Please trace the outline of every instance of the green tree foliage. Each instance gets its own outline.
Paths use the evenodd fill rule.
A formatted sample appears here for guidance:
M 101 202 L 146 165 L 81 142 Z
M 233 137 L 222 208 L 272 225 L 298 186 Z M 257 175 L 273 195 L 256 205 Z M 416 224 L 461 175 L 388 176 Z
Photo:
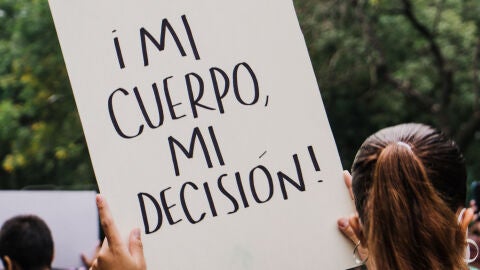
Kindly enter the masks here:
M 4 0 L 0 2 L 0 163 L 0 187 L 12 189 L 35 185 L 43 185 L 47 184 L 72 188 L 79 186 L 94 184 L 93 174 L 68 79 L 48 6 L 47 1 Z
M 404 122 L 423 122 L 439 128 L 454 138 L 463 150 L 466 156 L 471 179 L 480 179 L 480 151 L 479 62 L 480 38 L 479 34 L 480 20 L 480 2 L 473 0 L 349 0 L 345 1 L 329 0 L 322 1 L 299 0 L 295 2 L 324 100 L 329 117 L 345 167 L 350 166 L 356 150 L 366 136 L 384 126 Z
M 480 40 L 479 36 L 480 18 L 480 1 L 473 0 L 294 0 L 304 34 L 344 166 L 349 167 L 359 145 L 369 134 L 385 126 L 403 122 L 423 122 L 439 127 L 457 140 L 466 155 L 471 179 L 480 179 L 480 107 L 479 103 L 480 73 Z M 0 8 L 0 188 L 22 188 L 26 186 L 46 184 L 72 188 L 95 185 L 89 157 L 49 9 L 47 0 L 1 0 Z

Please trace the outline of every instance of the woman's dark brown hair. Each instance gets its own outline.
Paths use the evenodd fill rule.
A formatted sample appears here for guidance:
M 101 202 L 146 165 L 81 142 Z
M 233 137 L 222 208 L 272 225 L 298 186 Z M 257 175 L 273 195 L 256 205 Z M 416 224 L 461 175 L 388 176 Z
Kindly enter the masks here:
M 352 184 L 356 207 L 363 225 L 363 230 L 369 253 L 369 260 L 373 260 L 376 269 L 400 270 L 439 269 L 467 269 L 463 260 L 465 251 L 465 237 L 457 223 L 456 212 L 458 208 L 464 206 L 466 198 L 466 171 L 462 155 L 457 146 L 442 133 L 428 126 L 420 124 L 403 124 L 381 130 L 369 137 L 363 144 L 358 152 L 352 167 Z

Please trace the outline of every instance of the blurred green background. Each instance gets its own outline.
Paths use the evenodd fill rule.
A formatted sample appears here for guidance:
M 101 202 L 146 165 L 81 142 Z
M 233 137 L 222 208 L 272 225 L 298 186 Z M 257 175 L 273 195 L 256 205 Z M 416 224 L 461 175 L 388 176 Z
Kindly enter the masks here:
M 480 0 L 294 0 L 295 5 L 340 154 L 344 168 L 349 168 L 356 151 L 364 139 L 373 132 L 385 126 L 403 122 L 422 122 L 438 127 L 455 139 L 464 152 L 468 165 L 469 180 L 480 180 L 480 34 Z M 71 189 L 96 189 L 95 179 L 48 5 L 47 0 L 0 0 L 0 189 L 44 188 Z

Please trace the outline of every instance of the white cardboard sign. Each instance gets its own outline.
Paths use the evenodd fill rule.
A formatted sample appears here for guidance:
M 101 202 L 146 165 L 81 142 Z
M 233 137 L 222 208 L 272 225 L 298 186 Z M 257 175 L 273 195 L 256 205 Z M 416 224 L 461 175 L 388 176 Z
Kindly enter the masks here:
M 344 269 L 353 264 L 351 245 L 343 239 L 336 227 L 337 218 L 353 210 L 343 183 L 341 165 L 303 38 L 291 0 L 141 0 L 50 0 L 50 5 L 100 189 L 110 203 L 114 217 L 125 236 L 134 227 L 142 227 L 145 252 L 149 269 Z
M 51 231 L 54 242 L 54 250 L 55 256 L 52 264 L 53 268 L 60 269 L 72 269 L 82 267 L 81 254 L 93 257 L 95 249 L 99 242 L 98 236 L 99 232 L 98 214 L 95 204 L 96 191 L 0 191 L 0 226 L 7 220 L 18 215 L 36 215 L 43 219 Z

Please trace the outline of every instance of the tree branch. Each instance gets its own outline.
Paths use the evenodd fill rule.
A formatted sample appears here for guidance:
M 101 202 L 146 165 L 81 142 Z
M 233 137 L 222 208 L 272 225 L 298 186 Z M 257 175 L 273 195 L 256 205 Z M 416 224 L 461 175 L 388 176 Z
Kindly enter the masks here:
M 410 0 L 402 0 L 404 7 L 404 15 L 421 36 L 423 36 L 429 44 L 430 50 L 433 55 L 439 75 L 439 77 L 442 81 L 442 93 L 441 102 L 439 110 L 443 111 L 449 105 L 452 92 L 454 88 L 453 81 L 453 72 L 446 67 L 446 62 L 444 57 L 435 39 L 434 35 L 426 26 L 422 24 L 414 14 L 412 4 Z
M 408 96 L 416 100 L 418 104 L 422 106 L 423 108 L 435 113 L 437 113 L 437 109 L 436 109 L 434 100 L 428 96 L 422 94 L 412 86 L 410 82 L 406 81 L 403 81 L 403 82 L 399 80 L 394 78 L 391 74 L 387 72 L 384 75 L 385 80 L 402 92 Z
M 361 6 L 357 6 L 357 15 L 363 28 L 363 32 L 365 36 L 367 41 L 377 54 L 378 58 L 375 68 L 376 70 L 377 77 L 384 80 L 391 85 L 397 90 L 403 93 L 408 97 L 413 99 L 417 104 L 421 106 L 425 109 L 432 112 L 436 112 L 435 107 L 435 103 L 433 99 L 426 95 L 421 94 L 418 90 L 414 88 L 410 82 L 406 81 L 402 81 L 397 79 L 392 75 L 390 70 L 386 62 L 385 54 L 378 38 L 376 35 L 372 25 L 368 20 L 365 14 L 364 14 Z

